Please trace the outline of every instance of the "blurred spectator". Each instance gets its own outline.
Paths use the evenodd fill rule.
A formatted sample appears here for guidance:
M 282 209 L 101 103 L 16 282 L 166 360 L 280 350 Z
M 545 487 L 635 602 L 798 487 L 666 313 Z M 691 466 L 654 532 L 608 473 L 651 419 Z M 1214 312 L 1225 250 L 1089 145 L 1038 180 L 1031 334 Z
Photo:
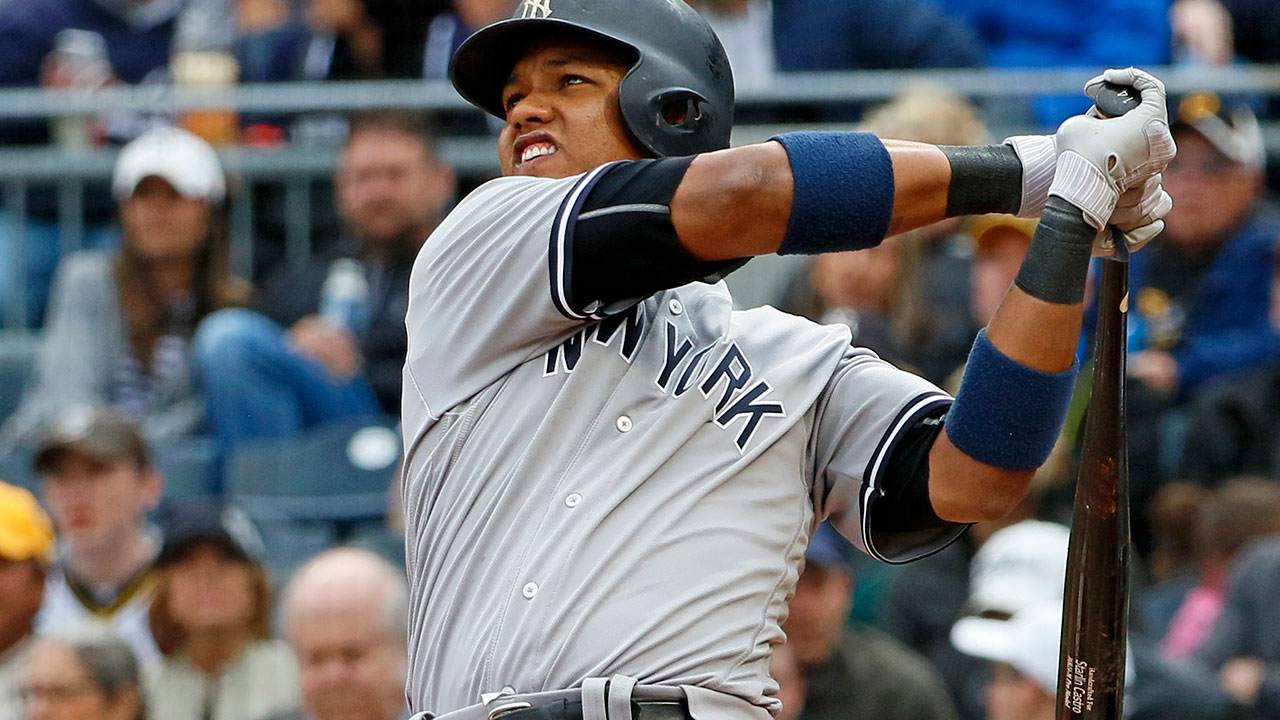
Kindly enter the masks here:
M 24 680 L 33 644 L 34 621 L 40 607 L 49 566 L 54 556 L 54 538 L 52 524 L 31 493 L 23 489 L 0 482 L 0 598 L 4 598 L 0 605 L 0 718 L 18 718 L 21 713 L 20 686 Z
M 1061 625 L 1061 601 L 1055 601 L 1022 608 L 1017 615 L 1007 620 L 987 623 L 973 632 L 957 634 L 955 640 L 958 648 L 969 655 L 992 662 L 985 692 L 986 720 L 1051 720 L 1055 717 Z
M 1270 0 L 1222 0 L 1222 4 L 1229 13 L 1232 24 L 1230 29 L 1235 52 L 1242 57 L 1257 63 L 1274 63 L 1280 61 L 1280 5 Z
M 1006 0 L 941 0 L 942 5 L 977 31 L 986 50 L 986 62 L 990 67 L 1079 69 L 1082 76 L 1096 73 L 1098 68 L 1167 64 L 1170 58 L 1169 0 L 1040 0 L 1036 2 L 1010 2 Z M 1035 119 L 1045 126 L 1055 126 L 1068 117 L 1089 109 L 1089 100 L 1076 92 L 1069 96 L 1041 97 L 1035 101 Z
M 1211 490 L 1191 482 L 1173 482 L 1162 487 L 1153 497 L 1149 511 L 1152 548 L 1143 565 L 1149 583 L 1137 588 L 1131 603 L 1133 620 L 1130 630 L 1155 640 L 1163 637 L 1173 617 L 1189 592 L 1199 583 L 1201 566 L 1198 532 L 1204 510 L 1215 496 Z
M 150 567 L 159 549 L 159 539 L 146 522 L 147 513 L 155 507 L 161 497 L 163 480 L 150 463 L 149 452 L 133 425 L 109 413 L 74 407 L 56 424 L 34 458 L 34 467 L 42 479 L 42 491 L 59 536 L 59 555 L 47 581 L 37 627 L 41 632 L 88 626 L 106 626 L 128 642 L 143 663 L 158 661 L 159 655 L 148 625 L 147 616 L 156 581 Z
M 166 83 L 178 21 L 189 0 L 8 0 L 0 3 L 0 87 L 91 88 L 107 84 Z M 10 207 L 0 218 L 0 253 L 12 262 L 21 262 L 25 295 L 19 295 L 11 272 L 0 273 L 0 292 L 5 299 L 26 301 L 26 325 L 37 328 L 43 321 L 52 277 L 62 254 L 58 196 L 53 190 L 36 187 L 26 195 L 27 224 L 21 246 L 9 220 Z M 0 124 L 0 145 L 47 145 L 52 142 L 73 147 L 96 143 L 108 138 L 122 142 L 130 140 L 156 121 L 130 112 L 115 112 L 99 118 L 60 118 L 54 121 L 7 121 Z M 119 239 L 110 224 L 112 204 L 108 195 L 91 186 L 83 199 L 86 225 L 83 246 L 106 250 L 115 247 Z
M 808 547 L 804 571 L 799 578 L 784 631 L 802 669 L 806 688 L 802 717 L 808 720 L 832 720 L 852 718 L 923 720 L 955 718 L 955 711 L 940 677 L 924 658 L 881 632 L 867 627 L 845 627 L 851 604 L 853 578 L 845 548 L 848 544 L 826 525 L 819 527 Z
M 336 179 L 338 204 L 351 233 L 334 253 L 316 258 L 300 269 L 288 271 L 270 282 L 256 304 L 257 312 L 238 310 L 219 313 L 205 321 L 197 335 L 197 345 L 218 436 L 227 446 L 254 437 L 288 437 L 311 427 L 340 418 L 399 413 L 401 371 L 408 345 L 404 320 L 408 299 L 408 279 L 418 250 L 434 228 L 454 191 L 453 171 L 437 159 L 427 132 L 416 116 L 384 112 L 356 118 Z
M 1162 651 L 1171 658 L 1190 658 L 1200 646 L 1221 611 L 1230 566 L 1237 552 L 1249 542 L 1259 536 L 1280 533 L 1280 485 L 1268 480 L 1256 478 L 1240 478 L 1228 482 L 1216 491 L 1197 523 L 1197 544 L 1201 567 L 1198 584 L 1189 590 L 1173 617 L 1161 643 Z
M 305 46 L 301 64 L 301 80 L 336 80 L 422 77 L 427 29 L 433 16 L 447 8 L 447 3 L 420 0 L 307 0 L 305 17 L 312 37 Z
M 1189 420 L 1184 408 L 1203 388 L 1280 360 L 1280 333 L 1271 317 L 1279 221 L 1260 212 L 1256 204 L 1262 189 L 1263 143 L 1257 120 L 1246 107 L 1225 108 L 1216 94 L 1196 93 L 1183 98 L 1172 121 L 1180 154 L 1165 173 L 1165 185 L 1174 200 L 1163 239 L 1131 261 L 1131 299 L 1128 411 L 1135 535 L 1140 551 L 1147 552 L 1145 509 L 1159 484 L 1177 466 Z
M 982 44 L 972 30 L 956 17 L 949 16 L 930 0 L 859 0 L 855 2 L 830 2 L 823 0 L 689 0 L 707 19 L 725 45 L 734 73 L 738 90 L 766 85 L 775 72 L 867 69 L 976 66 L 982 64 Z
M 25 684 L 22 689 L 25 720 L 144 720 L 147 716 L 141 693 L 141 678 L 137 661 L 126 643 L 108 634 L 78 634 L 62 632 L 56 635 L 41 638 L 33 649 Z
M 168 720 L 260 720 L 299 708 L 298 674 L 295 656 L 286 642 L 270 639 L 271 591 L 267 573 L 258 560 L 265 549 L 245 514 L 200 504 L 179 507 L 166 525 L 164 547 L 156 562 L 158 583 L 149 614 L 150 627 L 164 659 L 147 684 L 148 707 L 153 715 Z
M 1175 59 L 1209 65 L 1221 65 L 1230 62 L 1236 53 L 1231 13 L 1217 0 L 1173 0 L 1170 9 L 1170 20 Z M 1244 0 L 1240 5 L 1247 5 L 1255 0 Z
M 450 64 L 453 54 L 465 39 L 476 30 L 511 16 L 516 4 L 515 0 L 453 0 L 451 11 L 443 12 L 433 18 L 428 28 L 423 60 L 423 78 L 447 78 Z
M 770 661 L 770 675 L 780 685 L 776 696 L 784 706 L 775 716 L 775 720 L 797 720 L 803 711 L 806 688 L 804 676 L 791 646 L 786 643 L 773 646 Z
M 407 714 L 404 691 L 407 665 L 408 588 L 403 573 L 372 552 L 351 548 L 338 548 L 317 555 L 299 570 L 285 591 L 284 624 L 298 658 L 301 679 L 303 712 L 286 717 L 311 720 L 396 720 Z
M 940 384 L 965 361 L 977 330 L 968 310 L 970 291 L 968 279 L 973 261 L 972 240 L 961 231 L 963 220 L 956 218 L 897 236 L 872 251 L 822 256 L 811 261 L 808 272 L 794 278 L 782 303 L 784 308 L 822 322 L 845 322 L 854 330 L 854 344 L 870 347 L 887 359 L 918 368 L 924 376 Z M 947 145 L 980 144 L 989 137 L 972 103 L 946 89 L 932 84 L 917 84 L 867 114 L 860 128 L 883 138 Z
M 193 373 L 188 346 L 196 324 L 211 311 L 239 303 L 247 293 L 228 275 L 225 182 L 217 157 L 208 144 L 183 130 L 163 128 L 150 131 L 125 147 L 115 165 L 113 184 L 124 235 L 121 249 L 116 255 L 85 250 L 69 256 L 60 264 L 48 323 L 34 371 L 35 377 L 14 417 L 3 428 L 4 439 L 9 445 L 29 443 L 61 410 L 76 404 L 108 405 L 139 424 L 149 441 L 169 439 L 194 433 L 205 420 L 206 406 Z
M 1280 604 L 1275 599 L 1280 596 L 1280 539 L 1274 538 L 1257 543 L 1243 551 L 1232 573 L 1223 608 L 1207 639 L 1196 655 L 1217 674 L 1222 688 L 1238 702 L 1252 711 L 1250 717 L 1262 720 L 1280 717 Z
M 971 291 L 968 281 L 973 262 L 973 241 L 963 229 L 962 219 L 948 219 L 903 235 L 906 242 L 919 246 L 919 286 L 924 309 L 913 322 L 896 321 L 900 332 L 910 326 L 906 339 L 911 362 L 928 378 L 939 384 L 965 362 L 976 332 L 986 319 L 975 325 L 969 316 L 968 308 Z M 862 129 L 884 138 L 922 142 L 937 145 L 973 145 L 990 142 L 989 134 L 974 105 L 963 97 L 939 85 L 919 84 L 910 87 L 886 104 L 871 110 L 861 122 Z

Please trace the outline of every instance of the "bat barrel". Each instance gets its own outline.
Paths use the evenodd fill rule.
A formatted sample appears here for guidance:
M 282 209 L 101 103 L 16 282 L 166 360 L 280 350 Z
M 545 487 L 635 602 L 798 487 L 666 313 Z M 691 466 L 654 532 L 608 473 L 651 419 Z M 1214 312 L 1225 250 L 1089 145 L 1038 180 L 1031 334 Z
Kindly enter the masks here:
M 1080 474 L 1077 485 L 1067 569 L 1059 675 L 1057 720 L 1118 720 L 1122 717 L 1125 670 L 1130 545 L 1128 465 L 1124 420 L 1124 395 L 1128 262 L 1103 261 L 1090 406 L 1086 413 Z

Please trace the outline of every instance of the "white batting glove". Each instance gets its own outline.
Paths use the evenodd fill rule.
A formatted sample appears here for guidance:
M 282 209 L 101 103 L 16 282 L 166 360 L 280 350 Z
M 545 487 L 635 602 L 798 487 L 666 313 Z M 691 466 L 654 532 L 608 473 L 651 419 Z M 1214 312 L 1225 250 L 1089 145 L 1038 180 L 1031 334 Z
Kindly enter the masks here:
M 1086 93 L 1095 98 L 1104 81 L 1132 87 L 1142 95 L 1140 105 L 1121 117 L 1102 119 L 1090 114 L 1071 118 L 1062 124 L 1055 137 L 1058 153 L 1056 173 L 1048 194 L 1060 196 L 1082 211 L 1087 222 L 1100 231 L 1105 229 L 1116 207 L 1121 194 L 1133 188 L 1142 188 L 1148 179 L 1160 174 L 1177 152 L 1169 129 L 1164 85 L 1153 76 L 1133 67 L 1119 70 L 1109 70 L 1086 84 Z
M 1109 222 L 1124 233 L 1129 252 L 1135 252 L 1163 231 L 1165 226 L 1163 218 L 1172 207 L 1172 200 L 1162 186 L 1162 175 L 1157 175 L 1146 180 L 1141 187 L 1135 187 L 1121 194 Z M 1111 232 L 1101 232 L 1095 242 L 1093 256 L 1098 257 L 1110 257 L 1116 252 Z
M 1016 215 L 1025 218 L 1039 218 L 1047 201 L 1049 189 L 1055 176 L 1057 160 L 1057 152 L 1054 135 L 1024 135 L 1006 138 L 1002 143 L 1012 146 L 1023 167 L 1023 183 L 1020 207 Z

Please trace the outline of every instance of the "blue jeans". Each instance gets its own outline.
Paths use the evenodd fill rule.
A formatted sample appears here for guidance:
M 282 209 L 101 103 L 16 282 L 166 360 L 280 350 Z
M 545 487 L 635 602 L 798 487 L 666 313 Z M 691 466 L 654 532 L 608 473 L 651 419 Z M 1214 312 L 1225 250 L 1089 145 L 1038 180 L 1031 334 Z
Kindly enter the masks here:
M 334 377 L 321 365 L 290 348 L 283 328 L 259 313 L 241 309 L 228 309 L 211 314 L 200 324 L 195 337 L 195 348 L 205 383 L 215 432 L 224 451 L 245 440 L 293 437 L 308 429 L 339 419 L 376 418 L 382 414 L 369 380 L 361 375 L 348 379 Z

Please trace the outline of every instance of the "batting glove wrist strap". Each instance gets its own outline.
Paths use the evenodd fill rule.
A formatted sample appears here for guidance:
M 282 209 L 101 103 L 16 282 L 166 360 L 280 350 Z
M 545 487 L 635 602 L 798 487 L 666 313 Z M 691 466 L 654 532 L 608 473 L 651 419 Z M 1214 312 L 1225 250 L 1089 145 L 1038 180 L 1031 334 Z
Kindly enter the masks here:
M 1049 195 L 1060 197 L 1083 212 L 1085 220 L 1098 231 L 1104 230 L 1114 210 L 1121 193 L 1104 171 L 1076 152 L 1068 150 L 1058 156 L 1055 178 L 1049 190 Z
M 990 466 L 1015 471 L 1036 469 L 1047 459 L 1056 441 L 1066 415 L 1078 370 L 1078 361 L 1068 370 L 1058 373 L 1043 372 L 1023 365 L 1007 357 L 988 340 L 985 330 L 979 333 L 971 351 L 960 388 L 945 421 L 946 432 L 953 445 L 970 457 Z
M 1047 200 L 1049 189 L 1055 177 L 1057 164 L 1057 155 L 1056 144 L 1053 136 L 1034 135 L 1030 136 L 1014 136 L 1004 139 L 1003 144 L 1011 146 L 1019 159 L 1022 167 L 1022 194 L 1017 216 L 1026 218 L 1039 217 Z

